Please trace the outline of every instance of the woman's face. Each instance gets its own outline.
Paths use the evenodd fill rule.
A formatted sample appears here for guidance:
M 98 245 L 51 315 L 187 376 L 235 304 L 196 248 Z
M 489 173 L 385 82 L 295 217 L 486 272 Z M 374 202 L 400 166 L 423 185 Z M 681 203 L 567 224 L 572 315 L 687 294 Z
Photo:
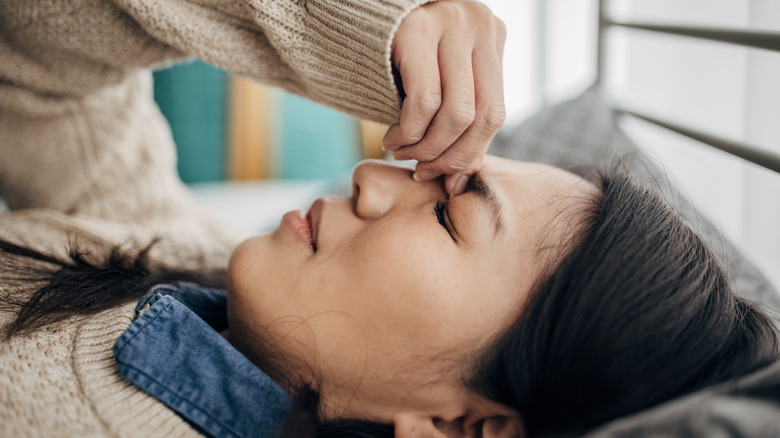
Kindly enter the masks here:
M 326 414 L 387 421 L 376 407 L 390 407 L 386 412 L 445 402 L 447 398 L 463 396 L 462 379 L 476 353 L 515 321 L 531 287 L 550 256 L 560 255 L 561 231 L 571 223 L 555 217 L 574 217 L 561 211 L 582 209 L 584 194 L 597 189 L 571 173 L 545 165 L 512 161 L 488 156 L 483 170 L 470 182 L 466 193 L 448 200 L 441 180 L 417 183 L 409 170 L 377 161 L 362 162 L 354 171 L 352 198 L 326 197 L 316 201 L 307 213 L 289 212 L 275 232 L 244 241 L 233 254 L 229 266 L 229 300 L 230 340 L 251 357 L 254 343 L 283 356 L 288 368 L 304 380 L 317 383 L 325 398 Z

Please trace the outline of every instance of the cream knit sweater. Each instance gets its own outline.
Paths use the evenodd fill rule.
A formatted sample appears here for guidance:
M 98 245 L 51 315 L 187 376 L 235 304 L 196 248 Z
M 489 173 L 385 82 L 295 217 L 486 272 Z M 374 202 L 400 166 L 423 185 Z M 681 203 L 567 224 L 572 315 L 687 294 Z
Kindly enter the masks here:
M 153 254 L 155 260 L 189 268 L 207 269 L 225 265 L 235 240 L 218 229 L 200 212 L 175 173 L 175 153 L 169 129 L 152 99 L 150 68 L 194 55 L 223 68 L 283 88 L 363 118 L 389 123 L 398 119 L 400 104 L 390 67 L 390 41 L 400 21 L 411 9 L 429 0 L 5 0 L 0 3 L 0 190 L 13 212 L 0 216 L 0 237 L 61 255 L 69 240 L 76 236 L 80 244 L 98 252 L 118 243 L 142 244 L 159 235 L 164 238 Z M 194 436 L 198 434 L 170 410 L 119 378 L 111 352 L 114 341 L 131 322 L 133 304 L 87 319 L 75 319 L 0 344 L 0 437 L 47 436 Z M 0 312 L 0 324 L 6 324 L 13 315 Z

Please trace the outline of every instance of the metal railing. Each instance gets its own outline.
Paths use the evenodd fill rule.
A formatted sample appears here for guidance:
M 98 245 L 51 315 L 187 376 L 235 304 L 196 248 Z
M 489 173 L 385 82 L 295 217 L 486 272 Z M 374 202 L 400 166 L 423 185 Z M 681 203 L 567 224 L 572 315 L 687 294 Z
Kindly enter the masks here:
M 609 27 L 615 27 L 680 36 L 767 50 L 780 52 L 780 33 L 766 30 L 746 30 L 710 27 L 664 25 L 660 24 L 620 21 L 609 18 L 606 14 L 606 0 L 599 0 L 598 52 L 596 84 L 603 85 L 605 78 L 607 50 L 606 32 Z M 614 111 L 632 116 L 688 137 L 774 171 L 780 173 L 780 154 L 743 142 L 729 139 L 654 117 L 650 115 L 613 105 Z

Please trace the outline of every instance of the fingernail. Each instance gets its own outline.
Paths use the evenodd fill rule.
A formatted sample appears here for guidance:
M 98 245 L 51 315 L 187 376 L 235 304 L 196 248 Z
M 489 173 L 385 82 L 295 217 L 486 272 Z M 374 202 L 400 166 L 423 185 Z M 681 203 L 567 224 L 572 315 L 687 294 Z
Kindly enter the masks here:
M 451 185 L 451 190 L 449 190 L 450 197 L 455 196 L 462 194 L 465 190 L 469 177 L 465 175 L 460 175 L 454 179 Z
M 441 174 L 434 170 L 428 169 L 418 171 L 413 174 L 413 178 L 417 181 L 426 181 L 435 178 Z
M 388 132 L 383 136 L 382 137 L 382 149 L 386 150 L 396 149 L 393 147 L 393 143 L 390 138 L 388 138 L 390 133 Z

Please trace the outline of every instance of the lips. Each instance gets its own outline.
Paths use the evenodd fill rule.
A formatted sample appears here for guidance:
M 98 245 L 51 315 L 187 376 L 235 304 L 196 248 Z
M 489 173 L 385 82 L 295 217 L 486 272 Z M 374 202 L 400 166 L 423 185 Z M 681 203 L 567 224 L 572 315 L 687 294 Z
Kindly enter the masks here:
M 318 239 L 324 201 L 321 199 L 317 199 L 312 205 L 307 213 L 306 217 L 309 227 L 311 235 L 311 242 L 313 250 L 316 252 L 318 248 Z

